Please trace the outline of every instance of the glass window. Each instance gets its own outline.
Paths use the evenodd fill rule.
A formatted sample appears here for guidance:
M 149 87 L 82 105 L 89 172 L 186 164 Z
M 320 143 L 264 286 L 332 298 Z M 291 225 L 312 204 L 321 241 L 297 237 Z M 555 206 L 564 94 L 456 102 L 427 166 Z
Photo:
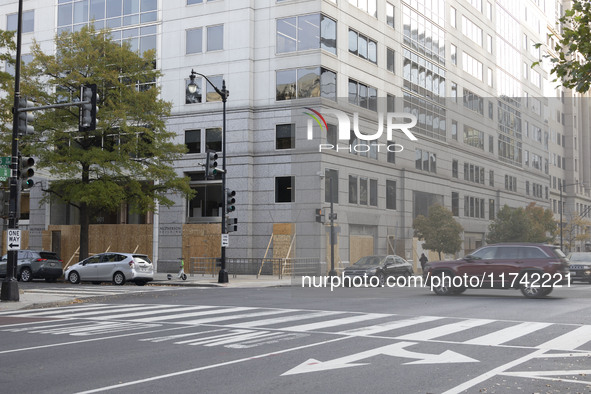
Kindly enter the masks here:
M 367 205 L 368 203 L 368 179 L 366 178 L 360 178 L 359 181 L 359 203 L 362 205 Z
M 314 14 L 312 15 L 298 16 L 298 31 L 297 42 L 298 50 L 302 50 L 315 49 L 319 47 L 320 27 L 320 14 Z
M 291 149 L 295 148 L 295 124 L 280 124 L 276 126 L 276 149 L 280 150 L 281 149 Z
M 107 18 L 109 18 L 121 16 L 122 12 L 122 0 L 106 0 L 106 14 Z
M 208 76 L 208 79 L 212 82 L 206 84 L 206 101 L 209 102 L 221 101 L 221 97 L 215 90 L 212 85 L 212 84 L 218 88 L 219 89 L 221 89 L 223 84 L 223 77 L 221 76 Z
M 301 68 L 297 70 L 297 97 L 301 98 L 320 97 L 320 84 L 319 71 L 320 71 L 318 67 L 311 68 Z
M 370 194 L 369 199 L 369 205 L 372 206 L 377 206 L 378 204 L 378 184 L 376 179 L 370 179 L 370 185 L 369 183 L 370 188 L 369 190 Z
M 58 5 L 58 26 L 71 25 L 72 23 L 72 3 L 68 4 Z M 15 24 L 14 29 L 11 26 L 13 22 L 11 20 L 12 15 L 8 15 L 7 31 L 8 30 L 16 30 L 16 21 L 13 23 Z M 104 12 L 104 5 L 103 10 Z
M 331 53 L 336 54 L 336 21 L 325 16 L 321 14 L 321 34 L 320 45 L 321 49 L 327 50 Z
M 22 33 L 34 32 L 34 10 L 29 11 L 23 11 L 22 16 Z M 13 14 L 7 15 L 7 31 L 16 31 L 18 27 L 18 14 Z M 69 9 L 71 11 L 71 5 Z M 58 11 L 58 17 L 59 15 L 59 9 Z M 71 13 L 69 17 L 71 18 Z
M 276 39 L 277 53 L 291 52 L 296 51 L 297 45 L 297 31 L 296 18 L 294 17 L 277 20 L 277 32 Z
M 185 103 L 188 104 L 197 103 L 201 103 L 202 96 L 201 83 L 201 78 L 195 78 L 194 83 L 195 83 L 197 87 L 195 92 L 193 93 L 190 92 L 188 86 L 190 82 L 190 79 L 186 79 L 185 82 L 185 98 L 186 96 Z
M 197 29 L 186 30 L 186 54 L 197 53 L 202 53 L 202 44 L 203 40 L 202 35 L 202 28 L 195 28 Z
M 357 204 L 358 200 L 358 178 L 355 176 L 351 176 L 350 174 L 349 179 L 349 203 L 352 204 Z
M 296 97 L 296 78 L 297 72 L 296 68 L 291 70 L 282 70 L 276 72 L 276 101 L 295 99 Z
M 280 203 L 295 202 L 295 176 L 284 176 L 282 177 L 275 177 L 275 202 Z
M 395 27 L 394 24 L 394 5 L 390 3 L 387 2 L 386 5 L 386 20 L 388 25 L 393 28 Z
M 207 51 L 223 50 L 223 25 L 218 25 L 216 26 L 211 26 L 207 27 Z
M 203 3 L 203 0 L 187 0 L 187 5 L 199 4 Z
M 387 70 L 393 73 L 395 73 L 395 52 L 393 49 L 389 48 L 387 48 Z
M 386 182 L 386 208 L 389 209 L 396 209 L 396 181 L 388 180 Z
M 222 128 L 207 128 L 205 136 L 205 150 L 213 150 L 217 152 L 222 152 Z
M 189 201 L 188 212 L 189 218 L 214 217 L 219 217 L 219 201 L 221 201 L 222 195 L 222 190 L 221 183 L 217 184 L 208 183 L 206 184 L 198 184 L 191 187 L 196 193 L 194 198 Z
M 187 147 L 188 151 L 187 153 L 201 153 L 201 130 L 185 130 L 185 144 Z

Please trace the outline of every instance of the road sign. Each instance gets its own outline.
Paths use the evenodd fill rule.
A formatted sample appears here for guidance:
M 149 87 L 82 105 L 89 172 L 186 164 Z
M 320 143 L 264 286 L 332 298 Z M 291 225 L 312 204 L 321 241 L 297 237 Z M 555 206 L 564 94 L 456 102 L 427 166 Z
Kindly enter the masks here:
M 228 247 L 229 245 L 229 234 L 222 234 L 221 241 L 221 246 L 224 247 Z
M 21 248 L 21 230 L 13 229 L 8 229 L 7 234 L 7 250 L 20 250 Z
M 3 178 L 9 178 L 11 174 L 11 169 L 7 167 L 0 167 L 0 177 Z
M 11 165 L 11 157 L 0 157 L 0 166 L 5 166 L 7 167 Z

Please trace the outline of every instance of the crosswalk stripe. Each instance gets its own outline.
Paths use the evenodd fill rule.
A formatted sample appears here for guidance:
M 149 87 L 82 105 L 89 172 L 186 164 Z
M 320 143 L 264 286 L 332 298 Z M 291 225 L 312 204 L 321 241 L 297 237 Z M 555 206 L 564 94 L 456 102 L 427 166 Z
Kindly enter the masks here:
M 230 313 L 242 311 L 256 309 L 251 307 L 235 307 L 233 308 L 221 308 L 212 310 L 197 312 L 183 313 L 175 315 L 169 316 L 161 316 L 151 317 L 138 319 L 134 319 L 131 321 L 140 322 L 150 322 L 170 320 L 174 319 L 192 317 L 207 315 L 218 314 Z M 183 321 L 178 323 L 184 323 Z
M 415 317 L 381 324 L 358 328 L 348 330 L 339 332 L 337 334 L 362 336 L 371 335 L 400 328 L 408 327 L 409 326 L 443 319 L 442 317 L 424 316 Z
M 257 312 L 242 314 L 227 316 L 222 316 L 207 318 L 191 320 L 181 322 L 184 324 L 203 324 L 212 323 L 230 320 L 234 320 L 255 317 L 265 316 L 291 312 L 288 310 L 267 310 L 265 311 Z
M 267 327 L 271 325 L 279 324 L 292 321 L 309 319 L 329 316 L 338 314 L 342 314 L 345 312 L 322 311 L 311 313 L 274 318 L 258 320 L 247 322 L 233 324 L 227 325 L 236 328 L 248 328 L 263 327 Z
M 161 314 L 172 314 L 178 312 L 186 312 L 192 310 L 201 310 L 211 308 L 214 306 L 177 306 L 175 307 L 171 307 L 167 309 L 163 309 L 148 311 L 143 310 L 138 312 L 133 312 L 114 315 L 98 316 L 92 319 L 99 320 L 122 319 L 133 317 L 150 315 Z
M 147 311 L 157 309 L 171 308 L 171 305 L 146 305 L 129 307 L 128 305 L 121 305 L 117 306 L 114 306 L 113 309 L 106 311 L 104 309 L 78 312 L 76 311 L 69 311 L 65 313 L 56 313 L 46 314 L 45 317 L 58 317 L 81 318 L 85 318 L 90 316 L 99 315 L 107 313 L 112 314 L 120 312 L 135 311 Z
M 22 315 L 38 317 L 70 317 L 69 313 L 75 313 L 89 311 L 107 310 L 121 308 L 123 305 L 102 304 L 98 305 L 87 304 L 89 305 L 83 305 L 60 308 L 61 307 L 23 311 L 16 311 L 13 313 L 7 312 L 6 314 L 17 316 L 18 315 Z M 141 306 L 141 304 L 133 305 L 127 305 L 125 307 L 134 308 Z
M 290 331 L 302 332 L 303 331 L 311 331 L 318 330 L 324 328 L 331 327 L 359 322 L 364 321 L 387 317 L 394 316 L 387 314 L 367 313 L 369 314 L 364 314 L 337 319 L 306 324 L 293 326 L 289 327 L 282 327 L 281 330 Z
M 555 338 L 540 345 L 535 348 L 546 349 L 574 350 L 578 347 L 590 341 L 591 341 L 591 325 L 585 325 L 580 327 L 579 327 L 574 330 Z
M 529 322 L 525 322 L 509 327 L 463 342 L 464 344 L 485 345 L 494 346 L 503 344 L 510 341 L 534 332 L 552 325 L 551 323 Z
M 13 316 L 22 315 L 35 315 L 39 311 L 43 312 L 50 313 L 57 310 L 62 311 L 77 309 L 85 309 L 107 307 L 112 307 L 112 304 L 80 304 L 82 305 L 67 306 L 53 307 L 40 309 L 30 310 L 24 310 L 10 311 L 0 312 L 0 316 L 7 315 Z
M 455 333 L 494 322 L 494 320 L 484 319 L 467 319 L 459 322 L 448 324 L 433 328 L 409 334 L 397 337 L 395 338 L 406 340 L 429 340 Z

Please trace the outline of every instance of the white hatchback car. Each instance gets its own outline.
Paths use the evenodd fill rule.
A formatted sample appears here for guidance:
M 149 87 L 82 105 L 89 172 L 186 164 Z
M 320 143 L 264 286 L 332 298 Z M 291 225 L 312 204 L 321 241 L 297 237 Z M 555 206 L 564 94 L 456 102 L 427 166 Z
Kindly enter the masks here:
M 122 285 L 127 281 L 132 281 L 141 286 L 154 279 L 154 270 L 153 265 L 147 255 L 140 254 L 108 252 L 92 256 L 67 268 L 64 274 L 65 278 L 71 283 L 76 284 L 82 281 L 90 281 L 96 283 L 107 281 L 111 281 L 116 285 Z

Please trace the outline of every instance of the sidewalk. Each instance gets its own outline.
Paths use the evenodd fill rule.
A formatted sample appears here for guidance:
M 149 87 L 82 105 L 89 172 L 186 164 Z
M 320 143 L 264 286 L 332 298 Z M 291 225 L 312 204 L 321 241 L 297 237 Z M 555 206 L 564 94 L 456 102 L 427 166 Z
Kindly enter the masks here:
M 177 274 L 171 274 L 174 279 L 168 280 L 166 273 L 155 273 L 153 282 L 149 282 L 148 286 L 174 286 L 207 287 L 246 288 L 281 287 L 292 286 L 292 278 L 288 277 L 280 279 L 276 276 L 259 276 L 259 279 L 254 275 L 240 275 L 235 278 L 229 275 L 229 283 L 219 284 L 217 275 L 213 276 L 209 275 L 192 275 L 188 274 L 186 282 L 177 278 Z M 82 302 L 83 298 L 78 298 L 74 296 L 47 294 L 49 293 L 31 293 L 24 291 L 19 285 L 19 301 L 0 301 L 0 312 L 12 311 L 22 309 L 30 309 L 46 307 L 52 307 L 68 305 L 75 303 Z M 137 291 L 141 291 L 141 287 L 137 287 Z M 55 286 L 62 286 L 58 282 Z

